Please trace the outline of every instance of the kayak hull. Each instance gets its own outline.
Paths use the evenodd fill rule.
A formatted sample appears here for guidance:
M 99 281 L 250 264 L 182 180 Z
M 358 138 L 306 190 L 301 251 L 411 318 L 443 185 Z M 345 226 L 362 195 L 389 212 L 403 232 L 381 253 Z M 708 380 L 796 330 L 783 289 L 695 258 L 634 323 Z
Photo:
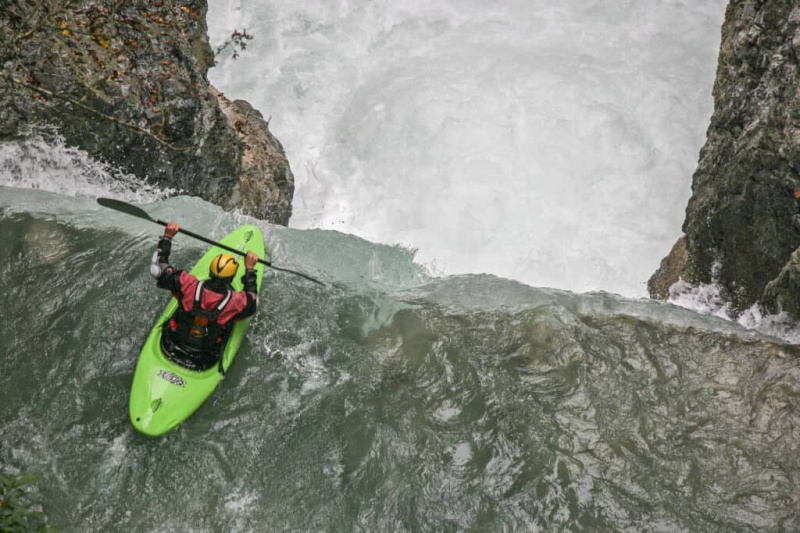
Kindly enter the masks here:
M 139 432 L 151 436 L 160 436 L 172 430 L 194 413 L 206 400 L 216 388 L 224 376 L 219 365 L 200 371 L 185 368 L 167 358 L 160 347 L 162 327 L 178 308 L 178 301 L 173 297 L 167 307 L 157 320 L 144 345 L 138 360 L 131 389 L 129 412 L 132 424 Z M 252 251 L 262 258 L 266 256 L 263 236 L 258 226 L 248 225 L 239 228 L 222 239 L 221 243 L 244 252 Z M 222 368 L 227 370 L 232 362 L 247 330 L 250 319 L 244 319 L 235 324 L 222 355 Z M 220 253 L 228 253 L 218 247 L 211 247 L 190 272 L 201 279 L 207 278 L 210 261 Z M 244 262 L 240 260 L 239 268 L 233 282 L 233 289 L 242 290 L 241 277 L 244 272 Z M 257 284 L 260 291 L 264 267 L 260 264 L 256 265 Z

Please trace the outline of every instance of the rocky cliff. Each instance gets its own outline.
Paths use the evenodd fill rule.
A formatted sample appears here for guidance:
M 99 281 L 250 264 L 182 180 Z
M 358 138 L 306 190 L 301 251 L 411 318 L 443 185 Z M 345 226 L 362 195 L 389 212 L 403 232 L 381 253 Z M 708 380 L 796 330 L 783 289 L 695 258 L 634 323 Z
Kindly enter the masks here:
M 648 284 L 652 298 L 665 298 L 669 286 L 680 278 L 692 283 L 717 283 L 724 297 L 740 312 L 756 303 L 765 304 L 770 311 L 785 310 L 800 317 L 800 290 L 795 269 L 791 265 L 792 252 L 800 245 L 800 227 L 793 227 L 792 217 L 800 212 L 800 202 L 793 193 L 800 190 L 800 79 L 798 70 L 800 54 L 800 7 L 795 0 L 731 0 L 726 12 L 716 79 L 713 91 L 715 108 L 692 184 L 693 193 L 688 205 L 683 229 L 684 233 Z
M 207 0 L 71 0 L 0 0 L 0 141 L 16 138 L 33 124 L 55 125 L 68 144 L 81 148 L 97 159 L 103 160 L 161 187 L 170 188 L 277 223 L 287 224 L 291 215 L 293 176 L 280 143 L 270 134 L 267 122 L 244 101 L 231 102 L 209 85 L 206 75 L 215 58 L 208 42 L 206 23 Z

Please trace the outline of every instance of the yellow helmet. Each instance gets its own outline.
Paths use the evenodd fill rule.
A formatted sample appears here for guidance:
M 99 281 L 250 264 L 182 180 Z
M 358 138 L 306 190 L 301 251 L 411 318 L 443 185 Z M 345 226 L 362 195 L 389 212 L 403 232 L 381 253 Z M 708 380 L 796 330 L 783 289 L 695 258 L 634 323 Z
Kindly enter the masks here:
M 221 254 L 212 259 L 209 270 L 209 273 L 212 278 L 221 278 L 227 280 L 232 279 L 238 270 L 238 263 L 232 255 L 226 254 Z

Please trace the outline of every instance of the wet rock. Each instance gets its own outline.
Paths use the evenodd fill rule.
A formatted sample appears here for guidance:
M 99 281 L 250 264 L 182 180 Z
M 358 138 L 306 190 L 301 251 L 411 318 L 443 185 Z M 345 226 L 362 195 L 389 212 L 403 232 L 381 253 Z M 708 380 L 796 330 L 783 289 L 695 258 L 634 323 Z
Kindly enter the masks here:
M 796 317 L 800 317 L 800 298 L 797 297 L 800 292 L 800 247 L 792 253 L 789 261 L 784 266 L 776 278 L 767 284 L 762 297 L 761 302 L 766 311 L 770 313 L 786 312 L 789 316 Z
M 217 98 L 223 111 L 244 143 L 243 167 L 239 180 L 223 206 L 230 208 L 239 208 L 251 213 L 259 213 L 265 218 L 287 225 L 292 212 L 291 202 L 294 190 L 294 179 L 281 144 L 269 131 L 268 125 L 259 111 L 253 108 L 248 102 L 241 100 L 230 101 L 221 93 L 211 86 L 211 91 Z
M 648 290 L 652 298 L 666 300 L 669 296 L 669 290 L 672 285 L 682 279 L 686 276 L 687 254 L 685 242 L 685 238 L 681 236 L 675 244 L 672 250 L 668 256 L 662 260 L 659 270 L 652 276 L 648 282 Z
M 207 0 L 133 0 L 128 2 L 80 1 L 71 3 L 8 1 L 0 11 L 0 94 L 0 140 L 18 137 L 33 124 L 54 124 L 67 143 L 163 188 L 170 188 L 277 223 L 287 224 L 290 215 L 293 181 L 286 158 L 277 140 L 260 157 L 265 160 L 253 165 L 244 139 L 224 112 L 205 75 L 215 59 L 208 42 L 206 22 Z M 272 138 L 264 121 L 247 120 L 250 138 Z
M 731 0 L 726 12 L 714 94 L 715 109 L 692 185 L 693 193 L 688 205 L 684 224 L 685 252 L 677 246 L 666 260 L 667 265 L 685 263 L 683 276 L 686 281 L 718 284 L 724 296 L 740 311 L 761 300 L 767 285 L 779 276 L 794 250 L 800 245 L 800 233 L 790 225 L 792 217 L 799 212 L 800 203 L 792 194 L 800 188 L 800 82 L 797 45 L 800 28 L 800 9 L 791 0 L 759 1 Z M 649 282 L 652 297 L 663 298 L 664 274 L 660 269 Z

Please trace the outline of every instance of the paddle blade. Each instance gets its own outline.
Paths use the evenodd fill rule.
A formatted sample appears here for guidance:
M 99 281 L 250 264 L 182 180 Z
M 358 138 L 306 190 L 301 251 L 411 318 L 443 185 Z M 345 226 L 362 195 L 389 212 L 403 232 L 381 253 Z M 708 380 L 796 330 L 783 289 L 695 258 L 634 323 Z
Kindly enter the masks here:
M 154 222 L 156 222 L 142 209 L 133 205 L 119 200 L 108 198 L 98 198 L 96 202 L 102 206 L 140 218 Z

